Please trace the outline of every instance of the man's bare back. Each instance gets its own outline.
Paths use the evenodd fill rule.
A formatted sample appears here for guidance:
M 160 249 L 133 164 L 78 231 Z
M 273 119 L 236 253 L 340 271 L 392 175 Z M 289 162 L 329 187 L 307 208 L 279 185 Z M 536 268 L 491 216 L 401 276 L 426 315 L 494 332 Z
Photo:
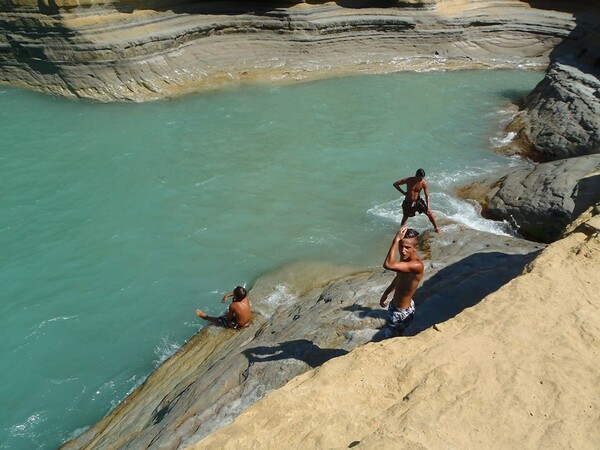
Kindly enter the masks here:
M 245 327 L 250 323 L 252 319 L 252 315 L 249 301 L 248 297 L 243 298 L 245 299 L 239 301 L 235 301 L 230 304 L 229 309 L 228 320 L 237 323 L 238 327 Z
M 248 298 L 246 289 L 240 286 L 238 286 L 231 292 L 227 294 L 221 299 L 224 304 L 228 299 L 233 297 L 233 301 L 229 306 L 227 314 L 221 317 L 214 317 L 210 316 L 198 308 L 195 314 L 203 319 L 211 322 L 217 325 L 221 325 L 231 328 L 242 328 L 247 326 L 252 320 L 252 315 L 249 298 Z

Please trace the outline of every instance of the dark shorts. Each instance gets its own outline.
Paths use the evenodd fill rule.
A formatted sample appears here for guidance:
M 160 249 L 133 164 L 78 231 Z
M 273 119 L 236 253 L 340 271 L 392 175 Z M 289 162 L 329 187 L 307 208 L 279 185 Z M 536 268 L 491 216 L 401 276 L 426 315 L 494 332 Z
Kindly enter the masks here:
M 227 320 L 226 316 L 220 316 L 218 320 L 220 325 L 224 327 L 236 329 L 240 327 L 239 326 L 236 322 L 230 321 Z
M 413 201 L 409 199 L 405 199 L 402 204 L 402 208 L 404 216 L 413 217 L 417 212 L 420 214 L 427 213 L 427 205 L 423 199 L 419 198 L 419 200 Z
M 407 309 L 402 309 L 395 307 L 390 301 L 388 308 L 388 317 L 386 333 L 386 337 L 400 336 L 414 317 L 415 311 L 415 305 L 412 299 L 410 305 Z

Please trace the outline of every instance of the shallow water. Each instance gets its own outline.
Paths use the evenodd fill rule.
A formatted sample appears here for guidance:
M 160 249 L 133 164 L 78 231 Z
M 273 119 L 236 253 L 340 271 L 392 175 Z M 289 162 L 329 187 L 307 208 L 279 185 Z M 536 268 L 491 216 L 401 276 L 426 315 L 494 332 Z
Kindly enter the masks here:
M 433 208 L 439 219 L 448 218 L 474 228 L 500 233 L 509 232 L 506 226 L 481 219 L 474 207 L 453 197 L 451 187 L 477 175 L 524 162 L 491 153 L 494 142 L 504 139 L 500 124 L 509 118 L 509 99 L 525 94 L 543 77 L 541 73 L 510 71 L 469 71 L 461 72 L 359 76 L 287 86 L 246 88 L 149 104 L 97 104 L 71 101 L 8 88 L 0 88 L 0 192 L 0 299 L 0 449 L 54 448 L 101 418 L 202 325 L 193 314 L 198 305 L 214 315 L 222 311 L 220 295 L 237 284 L 252 286 L 256 278 L 289 262 L 315 262 L 358 267 L 379 265 L 401 217 L 399 196 L 390 184 L 422 167 L 427 170 Z M 273 302 L 292 301 L 293 296 L 274 279 Z M 431 228 L 426 218 L 420 216 L 408 223 L 420 230 Z

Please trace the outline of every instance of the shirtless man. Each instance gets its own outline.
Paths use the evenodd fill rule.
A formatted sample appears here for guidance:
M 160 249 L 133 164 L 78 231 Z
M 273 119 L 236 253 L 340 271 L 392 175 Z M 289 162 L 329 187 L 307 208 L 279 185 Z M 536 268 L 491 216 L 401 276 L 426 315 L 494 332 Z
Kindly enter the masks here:
M 424 266 L 417 254 L 417 246 L 419 233 L 412 229 L 404 226 L 396 233 L 383 265 L 385 269 L 396 272 L 395 278 L 384 292 L 380 300 L 380 307 L 388 306 L 388 320 L 386 332 L 386 337 L 400 336 L 415 314 L 415 306 L 412 298 L 423 275 Z M 393 300 L 388 304 L 387 297 L 394 290 Z M 400 253 L 400 261 L 395 260 L 398 252 Z
M 430 202 L 427 182 L 425 180 L 425 171 L 422 169 L 418 169 L 414 177 L 410 177 L 399 180 L 393 183 L 394 187 L 405 196 L 402 206 L 403 214 L 401 225 L 402 226 L 406 223 L 409 217 L 414 217 L 416 212 L 420 214 L 425 213 L 434 227 L 436 233 L 440 234 L 440 230 L 437 224 L 430 207 Z M 420 196 L 421 190 L 425 191 L 425 201 Z M 399 187 L 406 183 L 406 192 Z
M 218 325 L 230 328 L 242 328 L 248 326 L 252 319 L 252 316 L 249 299 L 245 287 L 237 286 L 233 291 L 227 294 L 221 299 L 224 304 L 229 298 L 233 297 L 232 303 L 229 305 L 229 309 L 226 315 L 219 317 L 211 317 L 198 308 L 196 311 L 196 315 L 203 319 Z

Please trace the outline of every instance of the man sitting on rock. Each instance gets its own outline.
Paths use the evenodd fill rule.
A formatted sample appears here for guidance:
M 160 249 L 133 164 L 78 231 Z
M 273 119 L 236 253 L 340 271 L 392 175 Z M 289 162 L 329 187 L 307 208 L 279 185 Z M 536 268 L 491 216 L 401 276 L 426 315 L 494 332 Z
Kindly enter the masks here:
M 249 325 L 252 319 L 252 313 L 250 308 L 250 304 L 246 289 L 238 285 L 233 291 L 227 294 L 221 299 L 224 304 L 229 298 L 233 297 L 233 300 L 229 307 L 228 313 L 220 317 L 213 317 L 208 315 L 198 308 L 196 311 L 196 315 L 203 319 L 211 322 L 216 325 L 237 329 L 245 327 Z
M 440 234 L 440 230 L 430 207 L 428 186 L 425 180 L 425 171 L 421 168 L 416 171 L 415 176 L 402 179 L 393 183 L 393 186 L 401 193 L 406 196 L 402 204 L 403 215 L 401 223 L 401 226 L 405 225 L 409 217 L 414 217 L 416 212 L 420 214 L 425 213 L 434 227 L 436 233 Z M 425 193 L 425 201 L 419 196 L 422 189 Z M 406 192 L 399 187 L 404 184 L 407 184 Z
M 385 336 L 387 338 L 401 335 L 414 316 L 415 306 L 412 298 L 419 284 L 424 272 L 424 266 L 417 254 L 418 232 L 411 228 L 401 227 L 394 238 L 383 265 L 384 268 L 396 272 L 396 276 L 380 298 L 380 305 L 386 308 L 388 295 L 394 290 L 394 296 L 388 307 L 388 321 Z M 398 262 L 396 256 L 399 251 L 400 259 Z

